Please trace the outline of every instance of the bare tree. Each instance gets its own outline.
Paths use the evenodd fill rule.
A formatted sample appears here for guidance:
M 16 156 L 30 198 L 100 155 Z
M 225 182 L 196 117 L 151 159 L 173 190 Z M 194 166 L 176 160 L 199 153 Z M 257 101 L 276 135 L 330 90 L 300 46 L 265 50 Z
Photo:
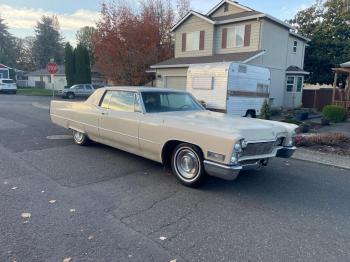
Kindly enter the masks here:
M 177 19 L 180 19 L 184 17 L 191 9 L 191 5 L 190 0 L 177 0 L 176 5 Z

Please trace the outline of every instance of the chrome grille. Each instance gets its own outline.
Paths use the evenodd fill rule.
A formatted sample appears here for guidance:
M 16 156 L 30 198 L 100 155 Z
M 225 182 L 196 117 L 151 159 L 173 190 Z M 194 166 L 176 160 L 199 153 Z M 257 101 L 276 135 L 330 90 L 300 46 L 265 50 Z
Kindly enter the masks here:
M 258 155 L 263 155 L 272 153 L 275 143 L 273 140 L 272 142 L 268 142 L 252 143 L 248 143 L 247 147 L 244 150 L 241 155 L 241 157 L 253 156 Z

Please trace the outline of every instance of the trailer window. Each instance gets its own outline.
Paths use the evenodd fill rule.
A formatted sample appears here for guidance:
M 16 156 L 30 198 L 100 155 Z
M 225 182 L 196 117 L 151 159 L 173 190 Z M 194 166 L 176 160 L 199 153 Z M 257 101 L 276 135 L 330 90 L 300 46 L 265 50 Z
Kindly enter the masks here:
M 192 83 L 193 89 L 200 89 L 209 90 L 213 89 L 213 77 L 194 77 L 192 81 L 193 81 Z

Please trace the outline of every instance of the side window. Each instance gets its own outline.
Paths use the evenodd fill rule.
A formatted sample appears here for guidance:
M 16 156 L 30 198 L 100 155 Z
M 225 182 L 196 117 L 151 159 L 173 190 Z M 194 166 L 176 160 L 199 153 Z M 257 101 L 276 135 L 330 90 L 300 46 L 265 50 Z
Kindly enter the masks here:
M 83 90 L 84 88 L 84 86 L 82 85 L 78 85 L 74 88 L 78 90 Z
M 135 100 L 135 93 L 126 91 L 112 91 L 112 95 L 109 104 L 109 109 L 118 111 L 129 112 L 134 112 Z
M 293 53 L 296 53 L 297 52 L 298 42 L 297 41 L 293 41 Z
M 103 108 L 108 109 L 111 96 L 112 96 L 112 92 L 111 91 L 107 91 L 104 96 L 102 101 L 100 105 Z
M 296 92 L 301 92 L 303 87 L 303 77 L 297 77 L 297 85 Z
M 293 92 L 294 87 L 294 83 L 295 79 L 293 75 L 292 77 L 287 77 L 286 90 L 288 92 Z
M 92 87 L 89 85 L 85 85 L 86 90 L 92 90 Z

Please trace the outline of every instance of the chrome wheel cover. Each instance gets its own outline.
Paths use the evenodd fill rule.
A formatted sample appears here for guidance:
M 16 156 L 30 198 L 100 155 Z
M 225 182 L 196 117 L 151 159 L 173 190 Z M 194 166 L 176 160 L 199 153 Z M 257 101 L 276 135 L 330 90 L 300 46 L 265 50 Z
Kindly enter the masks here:
M 73 132 L 73 136 L 75 141 L 80 144 L 81 143 L 83 142 L 84 138 L 84 134 L 80 132 L 74 130 Z
M 197 177 L 200 172 L 201 167 L 200 160 L 196 153 L 191 150 L 187 148 L 183 148 L 178 151 L 177 152 L 175 156 L 175 166 L 177 170 L 179 175 L 185 180 L 190 181 L 188 180 L 193 180 Z

